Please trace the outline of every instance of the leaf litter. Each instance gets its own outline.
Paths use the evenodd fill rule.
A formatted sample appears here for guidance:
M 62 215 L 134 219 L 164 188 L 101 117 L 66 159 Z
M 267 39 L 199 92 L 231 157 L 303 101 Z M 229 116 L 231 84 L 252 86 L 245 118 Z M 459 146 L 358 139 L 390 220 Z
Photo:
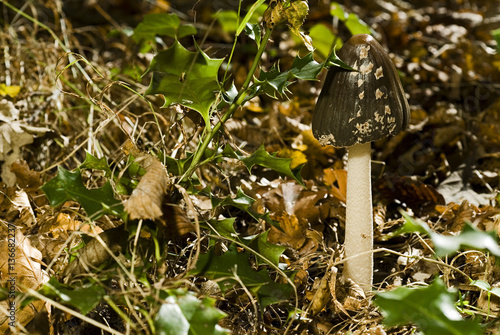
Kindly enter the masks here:
M 491 32 L 497 28 L 491 1 L 457 2 L 448 7 L 380 1 L 353 7 L 320 3 L 310 7 L 306 22 L 300 16 L 291 20 L 297 39 L 284 29 L 274 34 L 251 92 L 267 93 L 247 101 L 225 125 L 228 137 L 215 138 L 217 146 L 203 156 L 218 163 L 199 167 L 187 184 L 181 178 L 196 149 L 203 125 L 188 110 L 194 108 L 208 125 L 220 118 L 212 111 L 224 99 L 214 93 L 221 88 L 216 78 L 227 68 L 229 45 L 217 32 L 223 28 L 211 23 L 211 5 L 197 5 L 198 24 L 189 5 L 140 6 L 143 14 L 179 7 L 181 21 L 169 18 L 156 36 L 144 25 L 136 31 L 134 48 L 128 34 L 116 33 L 129 24 L 132 29 L 140 22 L 123 6 L 113 7 L 112 1 L 84 9 L 103 19 L 98 26 L 89 25 L 89 15 L 78 20 L 70 13 L 55 24 L 59 9 L 35 1 L 24 9 L 28 14 L 43 13 L 50 27 L 64 37 L 59 45 L 42 26 L 7 11 L 8 24 L 22 29 L 1 31 L 9 48 L 4 50 L 0 94 L 7 109 L 1 121 L 2 191 L 0 195 L 2 236 L 7 236 L 6 224 L 14 224 L 32 243 L 24 245 L 18 262 L 36 270 L 35 281 L 28 286 L 37 291 L 49 276 L 72 286 L 48 286 L 40 290 L 46 297 L 98 320 L 96 312 L 105 313 L 106 322 L 125 334 L 124 324 L 131 325 L 132 333 L 151 333 L 146 314 L 159 329 L 168 328 L 174 314 L 194 329 L 205 329 L 189 311 L 196 310 L 214 334 L 223 332 L 217 324 L 235 333 L 410 334 L 419 329 L 429 334 L 469 329 L 470 333 L 496 333 L 499 309 L 498 288 L 500 279 L 494 256 L 498 254 L 499 220 L 499 103 L 500 62 Z M 311 41 L 303 34 L 318 24 L 325 25 L 338 40 L 344 40 L 354 31 L 368 29 L 385 42 L 402 77 L 412 108 L 410 130 L 400 135 L 374 143 L 374 174 L 376 207 L 375 298 L 364 296 L 357 286 L 342 279 L 342 250 L 345 210 L 345 149 L 319 146 L 308 129 L 321 82 L 312 81 L 321 70 L 321 54 L 307 54 Z M 149 84 L 139 78 L 150 67 L 149 61 L 165 49 L 186 54 L 191 62 L 169 64 L 167 88 L 171 95 L 142 97 Z M 99 327 L 52 306 L 47 306 L 56 333 L 72 332 L 84 334 Z M 255 51 L 242 48 L 233 54 L 230 80 L 241 86 Z M 79 300 L 90 283 L 102 289 L 90 303 Z M 415 297 L 437 311 L 419 317 Z M 210 78 L 198 82 L 190 76 L 209 67 Z M 19 314 L 18 321 L 27 327 L 36 313 Z M 211 282 L 217 285 L 211 300 L 202 296 Z M 132 142 L 141 152 L 132 159 L 126 143 Z M 141 165 L 139 156 L 153 158 L 153 167 Z M 183 184 L 188 195 L 168 186 Z M 210 89 L 206 96 L 196 94 L 204 85 Z M 446 323 L 445 329 L 436 328 L 435 318 Z M 122 202 L 130 217 L 120 216 Z M 31 302 L 40 311 L 43 300 Z M 339 18 L 332 26 L 330 11 Z M 410 214 L 405 218 L 400 212 L 401 207 Z M 103 290 L 114 299 L 104 300 Z M 293 4 L 303 9 L 301 0 Z M 96 160 L 87 160 L 89 152 Z M 63 298 L 71 290 L 70 300 Z

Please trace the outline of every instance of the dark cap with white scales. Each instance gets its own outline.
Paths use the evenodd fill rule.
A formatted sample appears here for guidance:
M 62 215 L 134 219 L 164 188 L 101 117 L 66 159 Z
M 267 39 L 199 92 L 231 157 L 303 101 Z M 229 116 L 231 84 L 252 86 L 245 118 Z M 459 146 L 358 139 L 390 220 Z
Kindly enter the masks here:
M 360 34 L 350 38 L 337 53 L 338 57 L 357 71 L 351 71 L 332 66 L 329 70 L 323 87 L 317 102 L 313 116 L 312 129 L 314 135 L 322 145 L 330 144 L 337 147 L 345 147 L 377 140 L 390 135 L 394 135 L 407 128 L 409 120 L 409 106 L 404 94 L 403 88 L 395 67 L 387 53 L 379 43 L 370 35 Z

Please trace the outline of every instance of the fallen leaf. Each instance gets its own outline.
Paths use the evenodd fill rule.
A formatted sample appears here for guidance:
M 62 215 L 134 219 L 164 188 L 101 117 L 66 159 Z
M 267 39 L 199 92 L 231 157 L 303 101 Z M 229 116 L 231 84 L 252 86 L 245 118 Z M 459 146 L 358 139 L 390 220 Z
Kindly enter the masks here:
M 165 195 L 165 193 L 170 182 L 166 171 L 163 165 L 159 161 L 154 160 L 149 167 L 146 168 L 147 171 L 144 175 L 132 194 L 124 205 L 125 211 L 129 214 L 129 218 L 133 220 L 138 219 L 156 219 L 162 217 L 162 205 Z
M 346 201 L 347 174 L 347 170 L 337 169 L 333 169 L 332 168 L 323 170 L 324 174 L 323 180 L 326 185 L 330 187 L 330 193 L 336 198 L 341 201 L 345 203 Z
M 28 165 L 26 161 L 22 160 L 15 160 L 10 167 L 10 171 L 15 174 L 17 183 L 21 188 L 26 189 L 27 192 L 31 192 L 38 189 L 42 184 L 40 173 L 36 171 L 31 170 Z
M 309 311 L 310 316 L 316 315 L 324 309 L 330 299 L 330 294 L 328 284 L 328 278 L 326 275 L 322 278 L 316 278 L 311 291 L 306 291 L 306 298 L 311 301 Z
M 12 322 L 18 322 L 24 326 L 29 323 L 37 313 L 44 306 L 44 301 L 34 301 L 22 309 L 19 302 L 15 300 L 15 292 L 23 292 L 27 288 L 36 290 L 48 281 L 48 277 L 41 267 L 41 262 L 42 256 L 41 252 L 32 246 L 28 238 L 18 229 L 13 226 L 7 238 L 0 241 L 0 273 L 2 274 L 0 282 L 0 286 L 8 292 L 8 299 L 0 302 L 1 309 L 11 311 L 12 305 L 14 310 L 14 321 L 9 317 L 13 314 L 8 315 L 0 314 L 0 332 L 4 335 Z

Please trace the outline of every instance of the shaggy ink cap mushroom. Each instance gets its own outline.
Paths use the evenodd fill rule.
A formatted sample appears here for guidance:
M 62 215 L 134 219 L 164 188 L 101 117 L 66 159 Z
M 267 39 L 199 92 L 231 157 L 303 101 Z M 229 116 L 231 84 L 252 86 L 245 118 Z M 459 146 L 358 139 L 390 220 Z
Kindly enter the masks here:
M 324 85 L 318 99 L 313 116 L 312 129 L 314 135 L 322 145 L 330 144 L 337 147 L 345 147 L 377 140 L 390 135 L 394 135 L 407 128 L 409 120 L 409 106 L 404 94 L 403 88 L 395 67 L 386 51 L 371 35 L 359 34 L 350 38 L 337 53 L 338 57 L 356 71 L 351 71 L 332 66 L 329 70 Z

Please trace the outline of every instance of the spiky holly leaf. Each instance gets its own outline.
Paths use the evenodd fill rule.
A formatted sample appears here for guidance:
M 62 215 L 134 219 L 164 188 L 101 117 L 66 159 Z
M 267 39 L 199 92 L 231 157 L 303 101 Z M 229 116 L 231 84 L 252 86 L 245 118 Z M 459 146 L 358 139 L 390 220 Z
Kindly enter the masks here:
M 196 34 L 197 30 L 194 26 L 186 24 L 181 25 L 180 19 L 176 14 L 170 13 L 154 13 L 145 15 L 144 19 L 136 27 L 133 32 L 133 38 L 138 42 L 142 40 L 153 40 L 158 35 L 162 35 L 174 38 L 181 38 L 187 36 Z
M 220 90 L 217 74 L 223 59 L 213 59 L 207 56 L 199 47 L 196 52 L 187 51 L 177 40 L 171 47 L 157 54 L 153 59 L 146 73 L 152 73 L 151 82 L 145 94 L 162 94 L 165 99 L 164 107 L 174 104 L 179 104 L 197 111 L 201 114 L 206 124 L 209 124 L 209 112 L 212 105 L 216 99 L 216 92 Z
M 259 254 L 264 258 L 257 256 L 258 263 L 261 264 L 263 260 L 266 262 L 268 261 L 277 266 L 279 265 L 279 261 L 280 257 L 287 248 L 287 247 L 270 243 L 268 240 L 268 236 L 269 230 L 254 237 L 248 245 Z
M 86 169 L 90 169 L 101 170 L 106 172 L 106 176 L 109 177 L 111 176 L 112 172 L 108 164 L 106 157 L 101 157 L 103 158 L 99 159 L 88 152 L 86 152 L 86 156 L 85 160 L 80 166 L 80 168 Z
M 386 236 L 384 239 L 389 239 L 389 238 L 410 232 L 418 232 L 429 236 L 434 244 L 436 256 L 441 257 L 454 253 L 465 248 L 480 250 L 486 250 L 497 257 L 500 257 L 500 248 L 498 245 L 496 234 L 495 232 L 487 232 L 478 230 L 468 223 L 466 223 L 462 232 L 455 236 L 443 235 L 433 232 L 427 224 L 421 220 L 413 218 L 405 212 L 401 212 L 406 220 L 404 225 L 392 233 Z
M 234 244 L 230 244 L 228 251 L 221 255 L 217 255 L 213 247 L 205 254 L 200 256 L 195 269 L 190 273 L 193 275 L 199 275 L 214 280 L 216 280 L 223 292 L 228 290 L 236 284 L 241 283 L 256 295 L 263 308 L 270 304 L 289 300 L 292 289 L 291 285 L 275 283 L 269 275 L 269 273 L 264 269 L 257 271 L 252 268 L 249 262 L 249 253 L 245 252 L 239 252 Z
M 123 213 L 123 207 L 120 201 L 114 198 L 113 190 L 109 182 L 100 188 L 96 189 L 88 189 L 84 186 L 79 169 L 77 169 L 73 172 L 67 170 L 59 166 L 57 176 L 52 179 L 41 187 L 48 199 L 51 206 L 57 206 L 69 200 L 77 201 L 81 204 L 88 215 L 94 220 L 99 218 L 104 214 L 108 214 L 119 215 Z
M 204 298 L 200 300 L 190 293 L 178 290 L 174 291 L 170 291 L 168 296 L 155 317 L 155 327 L 157 334 L 168 335 L 217 335 L 228 334 L 228 331 L 217 324 L 220 319 L 224 318 L 226 314 L 215 307 L 215 300 L 210 298 Z
M 256 81 L 253 88 L 256 93 L 254 96 L 260 93 L 265 93 L 274 98 L 277 98 L 277 94 L 282 96 L 289 92 L 287 87 L 295 81 L 295 79 L 310 80 L 316 80 L 317 75 L 319 74 L 323 67 L 323 65 L 315 61 L 311 52 L 302 58 L 299 56 L 296 57 L 290 69 L 280 73 L 279 67 L 275 65 L 267 72 L 261 71 L 259 78 Z
M 291 166 L 290 166 L 292 159 L 288 158 L 281 158 L 271 155 L 265 150 L 264 146 L 260 146 L 258 150 L 253 153 L 250 157 L 240 159 L 245 165 L 250 173 L 253 166 L 257 165 L 269 168 L 279 173 L 292 178 L 302 185 L 304 185 L 300 173 L 303 165 L 301 165 L 291 170 Z
M 440 279 L 436 279 L 434 283 L 427 287 L 417 288 L 400 287 L 392 291 L 380 293 L 376 294 L 375 304 L 379 306 L 384 317 L 384 323 L 389 327 L 411 323 L 420 328 L 425 335 L 461 334 L 480 335 L 483 331 L 476 320 L 464 320 L 455 307 L 455 303 L 457 300 L 457 295 L 455 291 L 448 290 Z
M 240 209 L 246 212 L 249 212 L 249 209 L 255 200 L 247 195 L 239 188 L 237 192 L 236 196 L 232 197 L 233 196 L 228 196 L 222 199 L 214 196 L 210 193 L 211 201 L 214 208 L 218 206 L 232 206 Z
M 97 285 L 87 285 L 76 287 L 72 287 L 62 284 L 54 277 L 53 277 L 38 291 L 43 295 L 56 301 L 61 302 L 66 305 L 78 308 L 84 316 L 93 309 L 101 300 L 105 293 L 104 287 Z

